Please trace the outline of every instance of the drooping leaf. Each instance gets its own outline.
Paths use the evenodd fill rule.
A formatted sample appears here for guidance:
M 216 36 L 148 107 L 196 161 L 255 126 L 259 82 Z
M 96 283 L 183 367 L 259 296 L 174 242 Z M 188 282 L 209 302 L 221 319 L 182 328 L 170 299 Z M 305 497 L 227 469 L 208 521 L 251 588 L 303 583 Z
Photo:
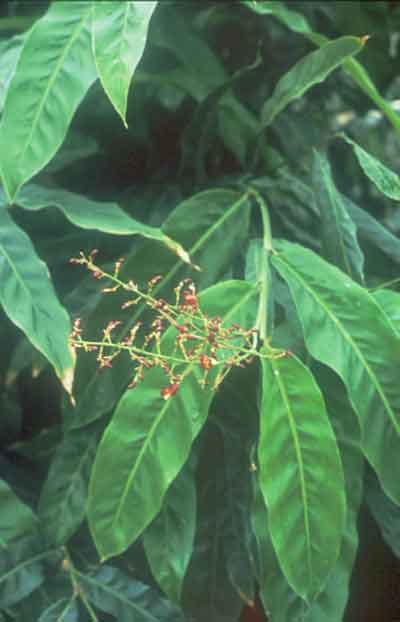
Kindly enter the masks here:
M 166 220 L 162 228 L 167 235 L 181 243 L 187 250 L 192 259 L 204 269 L 194 276 L 198 289 L 204 288 L 218 281 L 227 271 L 247 236 L 249 225 L 250 203 L 249 197 L 227 189 L 216 189 L 202 192 L 181 202 Z M 97 373 L 85 379 L 83 392 L 76 408 L 66 415 L 72 428 L 84 426 L 108 412 L 114 407 L 122 392 L 131 379 L 131 368 L 123 361 L 116 359 L 112 369 L 100 377 Z M 181 279 L 187 276 L 186 266 L 161 246 L 155 254 L 153 244 L 149 242 L 128 257 L 121 271 L 121 278 L 126 280 L 133 279 L 137 282 L 144 283 L 158 274 L 164 277 L 162 281 L 154 290 L 154 295 L 166 297 L 173 294 L 173 289 Z M 126 323 L 126 332 L 138 320 L 144 308 L 139 305 L 138 311 L 131 313 L 130 319 Z M 105 314 L 104 307 L 108 300 L 97 309 L 98 321 L 103 328 Z M 96 317 L 91 316 L 91 323 L 96 322 Z
M 288 583 L 279 565 L 271 540 L 268 523 L 268 513 L 255 477 L 254 486 L 256 492 L 252 512 L 252 520 L 255 536 L 255 559 L 260 587 L 260 595 L 266 610 L 274 622 L 341 622 L 349 593 L 349 583 L 358 543 L 357 518 L 362 495 L 362 481 L 363 459 L 359 446 L 360 431 L 357 420 L 352 414 L 350 405 L 343 391 L 343 386 L 328 368 L 318 370 L 317 377 L 323 389 L 329 388 L 327 404 L 329 414 L 338 442 L 345 476 L 347 505 L 346 524 L 339 557 L 330 574 L 323 590 L 309 606 L 293 590 Z
M 261 122 L 264 128 L 271 124 L 276 116 L 291 102 L 300 97 L 313 86 L 324 81 L 332 71 L 341 65 L 346 59 L 360 51 L 363 46 L 363 40 L 356 37 L 345 36 L 327 43 L 317 50 L 310 53 L 295 64 L 278 82 L 270 99 L 265 102 L 261 115 Z
M 383 538 L 386 543 L 390 548 L 396 557 L 400 558 L 400 507 L 392 502 L 383 492 L 378 480 L 372 472 L 368 471 L 365 486 L 365 493 L 366 501 L 371 513 L 379 527 Z
M 343 472 L 335 437 L 326 413 L 323 397 L 310 371 L 297 358 L 293 357 L 274 359 L 262 358 L 262 397 L 260 419 L 260 439 L 258 449 L 258 458 L 260 466 L 259 481 L 269 512 L 269 524 L 272 541 L 282 569 L 289 583 L 298 594 L 307 600 L 312 600 L 323 588 L 339 554 L 346 512 Z M 262 353 L 268 354 L 265 348 Z
M 292 30 L 299 33 L 304 34 L 312 32 L 312 31 L 305 17 L 300 13 L 291 9 L 288 9 L 283 3 L 276 0 L 271 1 L 247 0 L 242 0 L 242 3 L 250 8 L 255 12 L 261 15 L 272 15 L 276 17 Z
M 70 330 L 70 322 L 66 312 L 57 299 L 47 267 L 38 257 L 29 238 L 10 217 L 9 212 L 4 206 L 0 205 L 0 302 L 11 321 L 22 330 L 35 347 L 49 360 L 67 391 L 71 392 L 74 362 L 73 357 L 69 350 L 67 341 Z
M 202 371 L 193 363 L 188 363 L 182 373 L 183 378 L 178 393 L 164 402 L 160 393 L 165 384 L 165 375 L 159 366 L 148 370 L 143 382 L 133 390 L 128 389 L 120 400 L 116 412 L 101 441 L 91 476 L 88 511 L 90 529 L 98 551 L 103 558 L 122 552 L 138 537 L 160 510 L 165 493 L 187 459 L 192 444 L 205 422 L 213 395 L 212 387 L 201 388 Z M 254 313 L 252 303 L 256 290 L 249 284 L 242 281 L 228 281 L 207 289 L 200 297 L 201 309 L 212 316 L 219 316 L 226 322 L 240 321 L 243 326 L 248 325 L 248 317 Z M 175 329 L 169 329 L 163 338 L 172 351 L 176 333 Z M 132 516 L 131 509 L 134 505 L 136 509 Z M 114 469 L 109 469 L 110 459 Z
M 79 584 L 84 590 L 86 596 L 95 607 L 111 615 L 119 622 L 177 622 L 184 622 L 183 615 L 178 608 L 160 597 L 155 590 L 125 574 L 117 568 L 106 565 L 93 575 L 78 574 Z
M 399 201 L 400 199 L 400 177 L 381 162 L 361 147 L 354 141 L 344 134 L 342 134 L 344 139 L 352 148 L 362 169 L 367 177 L 371 180 L 382 194 L 394 200 Z
M 334 183 L 329 162 L 326 156 L 314 149 L 312 176 L 315 199 L 321 216 L 321 229 L 324 257 L 341 269 L 358 282 L 363 282 L 363 270 L 364 258 L 357 239 L 356 228 Z
M 40 616 L 38 622 L 78 622 L 79 618 L 79 612 L 77 604 L 76 597 L 73 597 L 69 599 L 65 598 L 58 600 L 47 608 Z
M 89 88 L 97 77 L 92 54 L 90 28 L 92 3 L 79 1 L 72 4 L 65 2 L 52 3 L 46 14 L 36 22 L 28 34 L 6 96 L 0 130 L 0 169 L 8 201 L 12 202 L 20 186 L 41 170 L 53 156 L 63 141 L 73 115 Z
M 347 197 L 341 195 L 343 200 L 352 219 L 356 225 L 361 239 L 364 239 L 378 248 L 395 262 L 400 263 L 400 240 L 394 235 L 383 225 L 367 212 L 356 205 Z
M 15 541 L 5 548 L 1 548 L 0 553 L 0 610 L 11 606 L 27 596 L 37 588 L 44 580 L 43 566 L 42 562 L 48 554 L 43 548 L 43 544 L 40 537 L 36 534 L 22 537 Z
M 37 526 L 37 520 L 31 509 L 19 499 L 12 489 L 4 480 L 0 480 L 0 504 L 1 508 L 0 519 L 0 556 L 2 547 L 6 547 L 7 543 L 34 530 Z
M 67 432 L 56 451 L 40 496 L 38 512 L 47 540 L 53 545 L 59 546 L 64 544 L 80 526 L 85 517 L 88 483 L 97 447 L 104 426 L 101 422 L 84 428 Z
M 86 229 L 95 229 L 116 235 L 139 235 L 161 242 L 176 252 L 181 247 L 158 228 L 147 225 L 136 220 L 123 211 L 116 203 L 95 201 L 71 192 L 61 189 L 54 189 L 42 187 L 34 184 L 30 184 L 20 190 L 14 202 L 24 209 L 35 211 L 51 207 L 56 207 L 60 209 L 68 220 L 77 226 Z M 184 255 L 183 248 L 180 256 Z
M 400 360 L 400 338 L 388 318 L 370 294 L 338 270 L 310 251 L 297 245 L 281 241 L 278 245 L 280 252 L 272 258 L 274 266 L 289 285 L 302 325 L 307 348 L 313 357 L 330 367 L 341 377 L 347 389 L 350 400 L 359 418 L 362 434 L 362 447 L 365 455 L 377 473 L 385 492 L 394 500 L 400 502 L 400 481 L 393 467 L 399 450 L 400 432 L 399 410 L 400 406 L 400 394 L 398 390 L 397 371 Z
M 152 573 L 158 584 L 171 601 L 179 603 L 183 579 L 192 553 L 196 519 L 196 494 L 193 470 L 193 465 L 188 461 L 168 490 L 165 496 L 161 511 L 143 533 L 143 544 Z
M 142 56 L 145 47 L 149 22 L 157 5 L 156 1 L 139 2 L 135 1 L 107 1 L 93 3 L 93 45 L 96 65 L 102 85 L 110 100 L 126 126 L 126 112 L 129 87 L 135 70 Z

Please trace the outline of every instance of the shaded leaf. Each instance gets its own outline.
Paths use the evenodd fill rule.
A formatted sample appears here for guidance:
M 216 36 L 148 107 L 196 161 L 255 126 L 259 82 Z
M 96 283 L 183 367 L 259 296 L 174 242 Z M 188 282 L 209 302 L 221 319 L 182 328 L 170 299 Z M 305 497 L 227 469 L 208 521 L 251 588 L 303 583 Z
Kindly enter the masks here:
M 27 596 L 37 588 L 44 580 L 42 560 L 50 554 L 43 550 L 43 546 L 40 538 L 36 532 L 34 535 L 27 536 L 20 538 L 12 543 L 5 549 L 1 549 L 0 558 L 0 610 L 8 607 L 16 603 Z
M 58 545 L 64 544 L 80 526 L 85 516 L 88 484 L 91 470 L 95 457 L 97 446 L 104 426 L 101 422 L 79 430 L 66 432 L 53 457 L 49 471 L 40 496 L 38 512 L 46 537 L 51 544 Z
M 67 313 L 58 301 L 46 266 L 38 257 L 28 236 L 12 220 L 7 209 L 0 204 L 0 302 L 11 321 L 21 329 L 36 348 L 50 361 L 67 391 L 71 391 L 74 360 L 68 348 L 67 342 L 70 331 L 70 323 Z
M 55 602 L 44 611 L 40 616 L 38 622 L 78 622 L 79 618 L 79 612 L 76 600 L 74 597 L 70 599 L 64 598 Z
M 126 111 L 129 88 L 133 74 L 142 56 L 146 42 L 147 32 L 150 19 L 157 5 L 157 2 L 117 1 L 109 2 L 93 2 L 93 45 L 96 65 L 102 85 L 110 100 L 126 126 Z
M 400 200 L 400 180 L 399 176 L 388 168 L 381 162 L 362 148 L 354 141 L 344 134 L 342 136 L 345 141 L 352 147 L 360 165 L 365 174 L 375 185 L 381 193 L 394 200 Z
M 118 622 L 176 622 L 184 622 L 183 615 L 179 609 L 160 597 L 157 592 L 146 585 L 128 576 L 117 568 L 106 565 L 93 575 L 86 575 L 79 573 L 78 577 L 80 586 L 84 589 L 86 596 L 95 607 L 115 617 Z
M 192 553 L 196 519 L 196 494 L 193 470 L 193 465 L 188 461 L 168 490 L 165 496 L 161 511 L 143 533 L 143 544 L 152 573 L 158 584 L 171 601 L 179 603 L 183 579 Z
M 342 199 L 345 203 L 348 211 L 352 219 L 356 224 L 360 237 L 377 247 L 394 261 L 400 263 L 400 240 L 394 235 L 384 226 L 366 211 L 360 208 L 352 202 L 349 198 L 342 195 Z
M 37 526 L 37 520 L 31 509 L 19 499 L 12 489 L 4 480 L 0 480 L 0 505 L 1 509 L 0 518 L 0 556 L 1 550 L 9 542 L 34 530 Z
M 399 418 L 400 396 L 398 389 L 397 372 L 400 360 L 400 339 L 388 318 L 368 292 L 312 252 L 299 246 L 282 241 L 278 244 L 280 252 L 272 258 L 274 266 L 289 285 L 302 325 L 307 348 L 313 357 L 330 367 L 341 377 L 347 389 L 350 400 L 359 418 L 362 432 L 362 448 L 367 458 L 377 473 L 385 492 L 394 500 L 400 502 L 400 481 L 393 467 L 399 448 L 400 424 Z
M 204 373 L 193 363 L 188 363 L 181 373 L 183 379 L 177 393 L 171 399 L 163 400 L 160 392 L 166 383 L 164 371 L 158 366 L 147 371 L 144 381 L 134 390 L 128 389 L 122 397 L 112 420 L 105 432 L 98 450 L 90 481 L 88 512 L 90 529 L 98 551 L 103 559 L 123 551 L 138 537 L 160 510 L 165 493 L 187 459 L 192 444 L 205 422 L 213 395 L 212 384 L 215 368 L 210 372 L 210 385 L 203 389 L 199 383 Z M 253 314 L 253 302 L 256 291 L 251 285 L 242 281 L 228 281 L 208 289 L 199 296 L 200 304 L 203 311 L 211 316 L 217 316 L 230 323 L 237 321 L 243 326 L 248 326 L 248 317 Z M 162 339 L 164 351 L 168 351 L 167 343 L 173 351 L 176 329 L 170 328 Z M 133 516 L 131 511 L 132 507 L 137 508 Z M 110 471 L 110 460 L 114 467 Z
M 350 217 L 340 194 L 337 190 L 333 180 L 330 165 L 326 156 L 314 149 L 312 176 L 315 199 L 320 212 L 323 249 L 324 257 L 345 272 L 356 281 L 363 282 L 363 270 L 364 258 L 358 243 L 355 224 Z
M 346 512 L 343 472 L 335 437 L 326 413 L 323 397 L 310 371 L 297 358 L 293 356 L 288 358 L 262 359 L 262 397 L 260 417 L 260 439 L 258 449 L 258 458 L 260 465 L 259 481 L 269 512 L 269 524 L 272 541 L 282 569 L 288 581 L 295 591 L 306 600 L 312 600 L 323 588 L 339 554 Z
M 92 55 L 90 30 L 91 14 L 91 3 L 77 1 L 72 5 L 68 2 L 53 3 L 46 14 L 36 22 L 28 34 L 19 58 L 18 64 L 7 93 L 0 129 L 0 167 L 7 198 L 12 202 L 20 186 L 41 170 L 53 156 L 62 143 L 74 113 L 88 90 L 97 77 Z
M 276 116 L 291 102 L 300 97 L 314 85 L 323 82 L 332 71 L 338 67 L 349 57 L 359 52 L 363 46 L 362 39 L 354 37 L 346 36 L 327 43 L 318 50 L 310 53 L 294 65 L 278 82 L 270 99 L 265 102 L 261 115 L 261 122 L 264 127 L 270 125 Z
M 400 507 L 392 502 L 384 493 L 376 477 L 373 472 L 368 471 L 365 486 L 365 495 L 367 503 L 373 517 L 378 525 L 384 540 L 396 557 L 400 558 Z

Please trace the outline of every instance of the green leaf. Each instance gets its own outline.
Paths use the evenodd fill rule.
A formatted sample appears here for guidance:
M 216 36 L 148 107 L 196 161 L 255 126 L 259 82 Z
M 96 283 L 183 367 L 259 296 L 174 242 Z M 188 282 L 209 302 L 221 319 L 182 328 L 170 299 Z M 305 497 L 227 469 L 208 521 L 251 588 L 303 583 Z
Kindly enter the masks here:
M 400 177 L 388 168 L 381 162 L 362 148 L 359 145 L 344 134 L 341 134 L 342 138 L 351 146 L 365 175 L 372 181 L 381 193 L 394 200 L 399 201 L 400 199 Z
M 232 582 L 227 566 L 226 529 L 231 529 L 231 518 L 227 504 L 228 498 L 224 451 L 221 431 L 214 425 L 209 425 L 204 432 L 196 477 L 198 496 L 197 520 L 194 550 L 183 585 L 182 603 L 186 617 L 194 622 L 229 622 L 237 620 L 244 602 Z
M 242 0 L 242 3 L 250 8 L 255 12 L 261 15 L 272 15 L 278 18 L 293 31 L 304 34 L 312 32 L 310 27 L 306 20 L 302 14 L 287 8 L 283 3 L 276 0 L 270 1 L 248 0 Z
M 1 508 L 0 521 L 0 556 L 2 547 L 7 545 L 7 543 L 17 538 L 34 530 L 37 526 L 37 520 L 34 514 L 30 508 L 18 498 L 8 484 L 4 480 L 0 480 L 0 504 Z
M 356 205 L 347 197 L 341 195 L 343 200 L 352 219 L 355 223 L 360 237 L 378 248 L 395 262 L 400 263 L 400 240 L 366 211 L 360 208 Z
M 0 47 L 0 112 L 2 112 L 7 91 L 11 79 L 15 72 L 16 66 L 20 56 L 26 37 L 25 35 L 18 35 L 1 42 Z
M 89 524 L 96 547 L 103 559 L 122 552 L 138 537 L 160 510 L 165 493 L 187 459 L 192 444 L 206 420 L 210 403 L 213 397 L 213 390 L 209 387 L 202 389 L 199 384 L 203 372 L 190 362 L 182 372 L 183 380 L 178 392 L 171 399 L 163 401 L 160 391 L 165 384 L 165 374 L 159 366 L 147 371 L 144 381 L 134 390 L 127 390 L 119 402 L 116 412 L 101 441 L 91 476 L 88 509 Z M 205 290 L 199 298 L 202 309 L 212 316 L 218 316 L 231 323 L 240 319 L 243 326 L 248 325 L 247 317 L 257 290 L 244 281 L 228 281 Z M 173 348 L 176 329 L 169 329 L 164 338 Z M 131 511 L 133 505 L 136 509 L 133 516 Z M 109 467 L 111 461 L 113 469 Z
M 165 233 L 182 244 L 197 264 L 207 268 L 196 274 L 196 283 L 199 290 L 218 281 L 231 266 L 234 258 L 240 250 L 248 234 L 250 209 L 250 201 L 247 194 L 241 195 L 228 189 L 215 189 L 201 192 L 179 203 L 166 220 L 162 228 Z M 76 406 L 67 416 L 72 427 L 82 427 L 112 410 L 131 378 L 131 368 L 117 358 L 112 369 L 104 375 L 91 375 L 84 383 L 84 389 Z M 136 282 L 145 283 L 156 275 L 163 275 L 163 280 L 154 290 L 154 295 L 166 297 L 173 292 L 173 287 L 187 275 L 187 268 L 180 259 L 176 260 L 173 255 L 161 246 L 155 254 L 153 243 L 148 242 L 128 257 L 121 271 L 121 280 L 133 278 Z M 91 316 L 91 324 L 98 322 L 103 328 L 105 314 L 109 314 L 108 299 L 96 310 L 96 317 Z M 143 312 L 143 308 L 140 304 L 137 311 L 131 314 L 129 321 L 125 323 L 127 333 Z
M 368 470 L 365 485 L 365 495 L 367 504 L 370 511 L 380 529 L 383 539 L 397 558 L 400 558 L 400 507 L 392 502 L 383 492 L 378 480 L 372 472 Z
M 179 603 L 183 579 L 192 553 L 196 519 L 196 494 L 193 471 L 193 465 L 188 461 L 166 493 L 161 511 L 143 533 L 143 543 L 147 558 L 153 575 L 160 587 L 171 601 Z
M 269 512 L 269 523 L 272 541 L 280 563 L 289 583 L 298 594 L 307 600 L 312 599 L 321 591 L 338 557 L 343 533 L 346 509 L 343 472 L 335 437 L 326 413 L 323 397 L 310 371 L 296 357 L 274 359 L 262 358 L 262 399 L 260 417 L 260 438 L 258 452 L 260 467 L 260 484 Z M 266 356 L 269 352 L 264 348 L 263 352 Z
M 93 575 L 85 575 L 78 573 L 79 584 L 85 590 L 85 595 L 95 607 L 113 616 L 119 622 L 177 622 L 185 622 L 180 610 L 160 597 L 156 591 L 126 575 L 117 568 L 106 565 Z
M 377 473 L 385 492 L 395 501 L 400 502 L 400 481 L 393 466 L 399 451 L 400 423 L 399 419 L 400 399 L 398 388 L 397 370 L 400 363 L 400 339 L 388 318 L 368 292 L 312 252 L 301 247 L 287 242 L 280 242 L 277 246 L 280 251 L 272 260 L 275 267 L 289 285 L 302 325 L 307 348 L 313 357 L 330 367 L 341 377 L 347 389 L 350 400 L 359 418 L 362 434 L 362 447 L 365 455 Z
M 58 600 L 47 608 L 40 616 L 38 622 L 78 622 L 79 618 L 79 612 L 77 604 L 76 597 L 72 597 L 71 599 L 65 598 Z
M 22 330 L 31 342 L 51 363 L 67 391 L 71 393 L 74 363 L 73 357 L 68 348 L 68 336 L 70 332 L 70 323 L 68 315 L 57 299 L 47 267 L 38 257 L 28 236 L 15 223 L 9 215 L 9 211 L 0 204 L 0 302 L 11 321 Z
M 116 203 L 95 201 L 74 193 L 61 189 L 52 189 L 29 184 L 20 191 L 15 199 L 15 203 L 26 210 L 36 211 L 50 207 L 56 207 L 60 209 L 68 220 L 75 225 L 84 229 L 97 230 L 116 235 L 140 235 L 144 237 L 159 241 L 176 252 L 180 247 L 182 256 L 184 252 L 181 246 L 174 242 L 158 228 L 141 223 L 128 215 Z
M 324 257 L 341 269 L 354 279 L 362 283 L 364 258 L 357 240 L 356 227 L 349 215 L 345 204 L 342 200 L 341 195 L 337 190 L 333 180 L 329 161 L 323 153 L 314 150 L 312 176 L 315 198 L 321 217 L 321 227 L 323 250 Z
M 40 496 L 38 512 L 44 532 L 49 543 L 59 546 L 66 543 L 67 541 L 80 526 L 85 517 L 88 483 L 91 470 L 100 436 L 105 426 L 101 422 L 82 429 L 66 432 L 62 441 L 58 447 L 52 460 L 50 468 Z
M 155 1 L 146 2 L 128 1 L 115 1 L 111 2 L 93 2 L 93 45 L 96 65 L 102 85 L 110 100 L 126 126 L 126 111 L 129 88 L 133 74 L 142 56 L 145 47 L 148 27 L 152 15 L 157 5 Z
M 92 55 L 90 30 L 91 14 L 91 3 L 77 1 L 72 5 L 68 2 L 53 2 L 47 13 L 36 22 L 28 34 L 7 93 L 0 130 L 0 167 L 8 202 L 12 202 L 20 186 L 41 170 L 53 156 L 63 141 L 73 115 L 89 88 L 97 77 Z
M 264 127 L 270 125 L 276 116 L 290 103 L 300 97 L 314 85 L 323 82 L 332 71 L 338 67 L 349 57 L 359 52 L 363 46 L 362 39 L 355 37 L 345 36 L 330 42 L 315 51 L 310 53 L 294 65 L 279 81 L 270 99 L 264 104 L 261 115 L 261 122 Z
M 374 298 L 388 316 L 393 324 L 398 333 L 400 334 L 400 294 L 391 290 L 378 290 L 372 294 Z
M 20 538 L 11 544 L 5 549 L 1 549 L 0 560 L 0 610 L 8 607 L 16 603 L 27 596 L 37 588 L 44 580 L 42 560 L 50 553 L 43 551 L 42 543 L 37 534 Z
M 327 367 L 318 371 L 317 377 L 323 389 L 328 389 L 328 397 L 327 404 L 329 415 L 337 437 L 345 476 L 347 504 L 346 525 L 339 557 L 331 573 L 323 590 L 309 606 L 290 587 L 279 566 L 271 541 L 268 525 L 268 514 L 258 486 L 254 481 L 256 492 L 252 513 L 252 519 L 255 535 L 255 559 L 259 575 L 260 595 L 266 610 L 270 612 L 270 617 L 277 622 L 341 622 L 349 593 L 349 584 L 358 544 L 357 517 L 362 496 L 362 483 L 363 459 L 359 446 L 360 433 L 357 419 L 352 416 L 351 407 L 345 395 L 342 383 Z

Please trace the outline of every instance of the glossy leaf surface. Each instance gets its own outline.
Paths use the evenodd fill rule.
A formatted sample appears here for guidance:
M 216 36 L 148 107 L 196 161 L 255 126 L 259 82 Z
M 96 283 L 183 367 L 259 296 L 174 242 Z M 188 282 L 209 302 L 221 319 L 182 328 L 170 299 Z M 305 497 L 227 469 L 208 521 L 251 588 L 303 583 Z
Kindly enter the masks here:
M 93 44 L 96 64 L 102 85 L 111 101 L 126 126 L 126 111 L 129 88 L 133 74 L 141 58 L 145 47 L 148 27 L 151 17 L 157 5 L 155 1 L 140 2 L 134 1 L 93 2 Z
M 38 20 L 28 34 L 6 96 L 0 130 L 0 168 L 7 197 L 12 202 L 20 186 L 41 170 L 53 156 L 63 141 L 75 110 L 96 78 L 96 72 L 92 56 L 90 28 L 91 24 L 91 3 L 77 1 L 72 5 L 65 1 L 52 4 L 45 16 Z
M 166 381 L 164 372 L 158 367 L 148 370 L 143 382 L 134 390 L 128 389 L 120 400 L 116 412 L 101 441 L 93 469 L 90 486 L 88 511 L 90 528 L 99 553 L 103 559 L 123 551 L 137 538 L 160 510 L 165 493 L 187 459 L 192 444 L 205 422 L 214 391 L 209 388 L 202 389 L 199 382 L 204 374 L 191 362 L 182 373 L 184 378 L 177 394 L 164 402 L 160 392 Z M 212 316 L 218 316 L 228 323 L 244 320 L 241 324 L 246 327 L 248 314 L 256 291 L 252 286 L 242 281 L 228 281 L 205 291 L 199 298 L 201 309 Z M 169 329 L 164 337 L 173 346 L 175 329 Z M 109 469 L 110 459 L 114 469 Z
M 355 225 L 348 213 L 346 206 L 335 186 L 329 162 L 326 156 L 321 152 L 314 150 L 312 176 L 315 198 L 321 217 L 321 227 L 323 254 L 326 259 L 344 271 L 355 280 L 362 282 L 364 257 L 358 243 Z
M 343 37 L 325 44 L 320 49 L 310 53 L 293 66 L 279 81 L 271 97 L 263 106 L 261 121 L 264 127 L 270 125 L 276 116 L 291 102 L 300 97 L 313 86 L 324 81 L 331 72 L 338 67 L 349 57 L 357 53 L 362 49 L 363 43 L 361 39 L 354 37 Z
M 369 293 L 335 268 L 310 251 L 297 245 L 286 242 L 279 242 L 279 253 L 272 258 L 274 266 L 289 285 L 302 325 L 307 347 L 313 357 L 327 365 L 339 374 L 346 387 L 352 404 L 359 418 L 362 432 L 362 446 L 367 458 L 376 471 L 387 494 L 394 500 L 400 502 L 400 481 L 393 468 L 393 462 L 398 454 L 400 438 L 400 394 L 398 389 L 397 372 L 400 361 L 400 339 L 388 318 Z
M 22 330 L 31 342 L 51 363 L 67 390 L 71 391 L 74 361 L 68 348 L 67 341 L 70 330 L 70 323 L 68 315 L 57 299 L 47 267 L 38 257 L 28 236 L 11 218 L 7 209 L 0 204 L 0 302 L 11 321 Z
M 305 599 L 312 599 L 321 591 L 339 554 L 346 512 L 343 471 L 334 434 L 326 413 L 323 397 L 310 371 L 295 357 L 262 360 L 262 398 L 260 416 L 260 437 L 258 452 L 260 485 L 269 511 L 269 523 L 272 541 L 283 571 L 294 590 Z

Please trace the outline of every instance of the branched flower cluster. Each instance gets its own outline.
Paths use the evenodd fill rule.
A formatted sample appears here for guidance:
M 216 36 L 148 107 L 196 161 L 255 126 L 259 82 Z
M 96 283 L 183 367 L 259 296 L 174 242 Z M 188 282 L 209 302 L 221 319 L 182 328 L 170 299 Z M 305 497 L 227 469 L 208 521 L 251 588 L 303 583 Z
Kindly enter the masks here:
M 70 338 L 70 344 L 73 349 L 82 349 L 87 352 L 96 352 L 100 369 L 111 368 L 114 360 L 122 352 L 126 352 L 133 363 L 133 375 L 128 387 L 133 388 L 144 379 L 146 370 L 156 367 L 162 368 L 166 378 L 166 384 L 160 390 L 161 397 L 166 400 L 172 397 L 178 390 L 184 378 L 196 367 L 203 372 L 199 383 L 204 387 L 208 385 L 216 390 L 232 367 L 244 367 L 252 362 L 255 355 L 259 355 L 253 345 L 255 329 L 246 329 L 235 323 L 225 327 L 222 318 L 216 316 L 210 317 L 201 309 L 195 285 L 190 277 L 183 279 L 175 289 L 175 299 L 172 303 L 154 294 L 155 287 L 162 280 L 162 276 L 156 276 L 149 280 L 146 288 L 142 290 L 131 280 L 124 282 L 118 276 L 124 260 L 120 258 L 115 264 L 113 274 L 105 272 L 95 263 L 96 249 L 86 256 L 82 251 L 79 257 L 70 259 L 70 263 L 84 265 L 96 279 L 107 279 L 107 286 L 101 290 L 105 293 L 112 293 L 120 290 L 127 294 L 127 300 L 120 306 L 123 310 L 142 302 L 151 310 L 152 316 L 145 326 L 138 320 L 120 340 L 115 340 L 113 336 L 115 330 L 121 327 L 122 321 L 111 319 L 103 330 L 103 337 L 101 341 L 88 341 L 83 338 L 80 318 L 75 319 Z M 163 339 L 167 329 L 172 330 L 172 339 Z M 286 356 L 286 352 L 271 352 L 271 356 Z

